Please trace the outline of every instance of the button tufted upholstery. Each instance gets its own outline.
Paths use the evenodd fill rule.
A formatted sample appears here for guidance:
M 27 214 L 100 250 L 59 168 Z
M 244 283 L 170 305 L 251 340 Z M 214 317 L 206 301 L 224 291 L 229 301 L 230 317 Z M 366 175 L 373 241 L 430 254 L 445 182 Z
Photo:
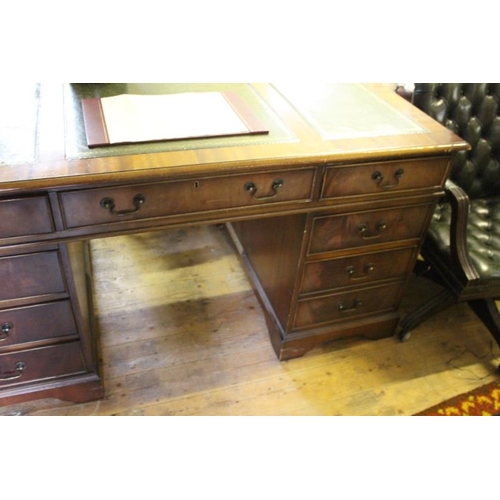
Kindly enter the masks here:
M 458 153 L 453 158 L 450 179 L 467 193 L 471 203 L 471 212 L 467 228 L 467 249 L 479 275 L 486 277 L 493 275 L 500 278 L 500 90 L 500 84 L 472 83 L 433 84 L 416 84 L 413 99 L 414 104 L 471 144 L 471 150 Z M 449 204 L 445 203 L 438 206 L 433 218 L 429 234 L 442 251 L 448 251 L 450 245 L 449 238 L 449 230 L 451 218 L 451 209 Z
M 450 178 L 446 186 L 448 196 L 439 203 L 433 216 L 427 237 L 421 252 L 430 275 L 446 289 L 437 297 L 431 299 L 403 320 L 400 338 L 405 340 L 410 330 L 432 315 L 459 301 L 467 301 L 500 343 L 500 317 L 494 299 L 500 298 L 500 83 L 416 83 L 412 103 L 471 144 L 471 150 L 457 153 L 452 160 Z
M 483 277 L 494 277 L 500 279 L 500 197 L 492 197 L 488 199 L 476 199 L 471 202 L 469 218 L 467 229 L 467 247 L 469 256 L 479 275 Z M 440 203 L 434 213 L 433 220 L 429 229 L 429 238 L 433 239 L 441 251 L 450 254 L 450 229 L 452 210 L 449 203 Z
M 472 149 L 456 154 L 452 164 L 451 179 L 458 185 L 463 188 L 471 199 L 500 193 L 500 84 L 472 83 L 467 84 L 463 83 L 435 84 L 416 84 L 412 103 L 421 109 L 461 137 L 471 145 Z

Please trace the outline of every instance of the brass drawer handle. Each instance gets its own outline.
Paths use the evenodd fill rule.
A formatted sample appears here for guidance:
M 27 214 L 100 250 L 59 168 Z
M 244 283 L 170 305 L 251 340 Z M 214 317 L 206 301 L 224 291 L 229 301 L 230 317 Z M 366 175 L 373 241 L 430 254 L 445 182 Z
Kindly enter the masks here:
M 100 206 L 109 211 L 112 215 L 120 217 L 130 215 L 138 212 L 146 200 L 145 196 L 141 194 L 137 194 L 133 200 L 134 209 L 115 210 L 115 203 L 113 199 L 108 197 L 103 198 L 100 202 Z
M 362 306 L 362 301 L 359 299 L 355 299 L 353 303 L 353 306 L 349 308 L 342 302 L 340 302 L 336 305 L 338 306 L 338 310 L 343 313 L 355 312 L 358 308 Z
M 356 270 L 354 266 L 348 266 L 346 270 L 350 280 L 353 281 L 358 281 L 367 279 L 374 269 L 374 265 L 372 264 L 367 264 L 364 268 L 364 273 L 366 274 L 359 276 L 355 276 L 356 272 Z
M 404 173 L 404 169 L 398 169 L 394 174 L 395 182 L 392 184 L 386 184 L 382 185 L 382 183 L 384 179 L 384 177 L 380 171 L 377 171 L 372 174 L 372 178 L 376 183 L 379 188 L 384 189 L 391 189 L 395 187 L 399 184 L 400 180 Z
M 26 368 L 26 364 L 23 362 L 18 362 L 15 367 L 15 371 L 12 372 L 0 373 L 0 381 L 7 381 L 14 380 L 20 378 L 23 374 L 23 373 Z
M 275 179 L 271 185 L 271 189 L 275 194 L 265 196 L 257 197 L 256 194 L 258 190 L 257 186 L 252 181 L 248 182 L 244 185 L 244 189 L 252 194 L 253 199 L 261 201 L 267 200 L 275 198 L 278 194 L 278 189 L 284 185 L 284 181 L 281 179 Z
M 368 228 L 366 224 L 362 224 L 358 226 L 358 231 L 361 237 L 365 240 L 377 239 L 381 236 L 383 232 L 387 227 L 386 223 L 383 221 L 379 221 L 376 226 L 376 229 L 377 233 L 375 234 L 370 234 Z
M 6 340 L 9 336 L 9 334 L 14 327 L 14 325 L 10 322 L 7 322 L 3 323 L 0 329 L 0 341 Z

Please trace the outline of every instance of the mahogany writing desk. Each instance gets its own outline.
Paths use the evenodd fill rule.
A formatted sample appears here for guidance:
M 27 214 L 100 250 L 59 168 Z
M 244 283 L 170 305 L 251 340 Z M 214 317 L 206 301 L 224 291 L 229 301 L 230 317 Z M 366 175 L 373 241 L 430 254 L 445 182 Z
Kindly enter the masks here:
M 81 402 L 104 396 L 96 353 L 98 340 L 92 312 L 92 274 L 86 242 L 93 238 L 200 223 L 226 223 L 265 311 L 271 342 L 280 360 L 301 356 L 322 341 L 354 335 L 376 338 L 393 335 L 398 321 L 398 306 L 434 208 L 448 174 L 450 155 L 468 147 L 466 143 L 412 106 L 384 85 L 270 84 L 77 84 L 16 87 L 2 93 L 2 103 L 7 112 L 0 120 L 0 399 L 3 405 L 47 396 Z M 87 149 L 80 107 L 81 98 L 131 93 L 161 93 L 228 89 L 237 93 L 269 128 L 269 135 L 229 137 Z

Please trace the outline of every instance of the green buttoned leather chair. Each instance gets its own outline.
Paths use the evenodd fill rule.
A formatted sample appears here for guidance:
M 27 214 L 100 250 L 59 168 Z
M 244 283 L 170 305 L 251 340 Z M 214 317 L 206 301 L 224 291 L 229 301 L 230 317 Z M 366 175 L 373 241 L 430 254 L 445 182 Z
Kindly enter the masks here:
M 486 325 L 496 341 L 500 344 L 500 317 L 495 300 L 500 298 L 500 83 L 426 83 L 415 85 L 412 100 L 413 104 L 450 129 L 469 143 L 472 149 L 456 154 L 452 162 L 450 178 L 445 185 L 446 196 L 437 206 L 425 241 L 421 250 L 422 261 L 418 262 L 422 273 L 442 285 L 442 291 L 419 307 L 401 321 L 399 336 L 400 340 L 407 340 L 412 332 L 425 320 L 458 302 L 466 301 L 482 322 Z

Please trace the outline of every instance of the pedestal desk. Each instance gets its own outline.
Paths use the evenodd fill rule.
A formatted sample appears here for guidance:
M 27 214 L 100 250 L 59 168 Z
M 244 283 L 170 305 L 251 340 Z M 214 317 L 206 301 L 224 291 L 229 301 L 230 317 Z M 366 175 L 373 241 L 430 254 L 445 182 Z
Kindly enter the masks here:
M 0 402 L 5 405 L 48 396 L 81 403 L 104 396 L 96 352 L 99 338 L 93 315 L 92 279 L 87 242 L 93 238 L 204 223 L 226 223 L 263 307 L 272 343 L 279 361 L 300 356 L 323 341 L 355 335 L 374 339 L 393 335 L 398 322 L 398 306 L 434 208 L 448 174 L 450 156 L 468 144 L 396 95 L 389 85 L 309 84 L 144 84 L 2 85 L 0 129 Z M 231 137 L 87 148 L 81 113 L 81 98 L 131 93 L 164 93 L 234 90 L 269 128 L 269 135 Z

